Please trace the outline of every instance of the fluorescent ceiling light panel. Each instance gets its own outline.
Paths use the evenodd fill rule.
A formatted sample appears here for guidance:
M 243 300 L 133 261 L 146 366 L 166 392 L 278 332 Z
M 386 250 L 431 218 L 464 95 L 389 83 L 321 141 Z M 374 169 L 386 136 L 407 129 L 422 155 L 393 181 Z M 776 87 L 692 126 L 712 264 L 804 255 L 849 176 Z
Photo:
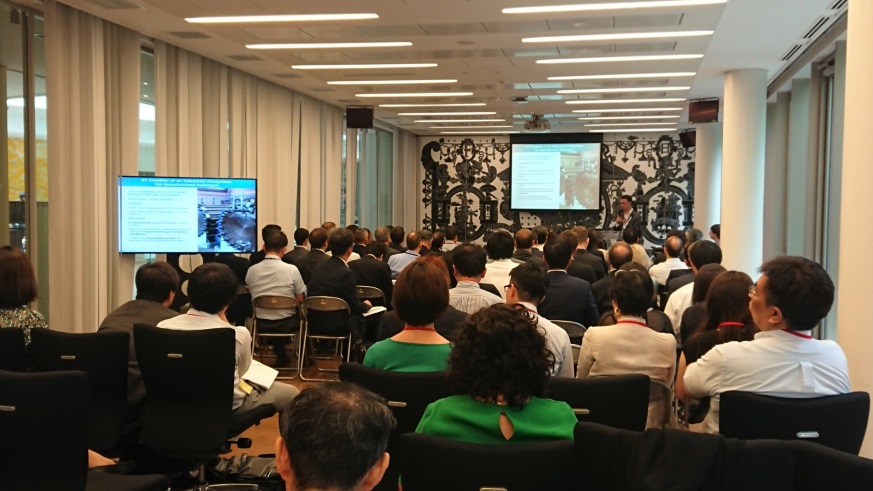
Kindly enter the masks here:
M 674 127 L 672 128 L 632 128 L 610 129 L 595 129 L 589 130 L 589 132 L 596 133 L 628 133 L 651 132 L 673 132 L 678 130 Z
M 466 116 L 470 116 L 493 115 L 497 113 L 494 111 L 481 111 L 479 112 L 420 112 L 398 113 L 399 116 Z
M 645 115 L 643 116 L 639 115 L 637 116 L 606 116 L 584 117 L 577 118 L 578 120 L 585 121 L 594 121 L 617 120 L 630 120 L 653 119 L 677 119 L 681 116 L 677 115 Z M 658 124 L 657 122 L 652 124 Z
M 679 123 L 669 122 L 650 122 L 646 123 L 645 122 L 641 123 L 614 123 L 592 124 L 585 124 L 586 127 L 613 127 L 636 126 L 644 126 L 667 125 L 676 125 Z
M 314 65 L 292 65 L 290 68 L 304 70 L 353 69 L 382 69 L 405 68 L 429 68 L 439 66 L 435 63 L 400 63 L 392 64 L 336 64 Z
M 620 109 L 616 108 L 604 109 L 596 108 L 581 110 L 573 110 L 572 113 L 586 113 L 590 114 L 611 113 L 641 112 L 652 112 L 675 111 L 680 111 L 684 108 L 678 107 L 663 107 L 659 108 L 636 108 Z
M 415 123 L 481 123 L 504 122 L 506 119 L 427 119 L 425 120 L 414 120 Z
M 420 93 L 365 93 L 355 94 L 355 97 L 364 98 L 381 98 L 404 97 L 449 97 L 472 96 L 474 92 L 424 92 Z
M 550 36 L 523 38 L 521 42 L 530 43 L 550 43 L 573 42 L 611 41 L 626 40 L 653 39 L 707 36 L 712 35 L 714 31 L 708 30 L 700 31 L 686 31 L 623 33 L 576 35 Z
M 376 48 L 399 47 L 405 47 L 412 46 L 412 42 L 340 42 L 336 43 L 292 43 L 258 44 L 250 44 L 245 47 L 249 49 L 266 50 L 293 50 L 316 49 L 334 49 L 357 48 Z
M 346 13 L 344 14 L 304 14 L 282 15 L 255 15 L 233 16 L 202 17 L 186 18 L 185 20 L 190 23 L 260 23 L 293 22 L 330 21 L 347 20 L 360 20 L 379 19 L 378 14 L 372 13 Z
M 395 108 L 418 107 L 462 107 L 485 106 L 487 103 L 435 103 L 433 104 L 381 104 L 377 107 L 388 108 Z
M 520 131 L 464 131 L 456 132 L 450 131 L 446 132 L 440 132 L 441 134 L 454 135 L 467 135 L 490 134 L 513 134 L 520 133 Z
M 466 129 L 470 130 L 482 128 L 513 128 L 513 125 L 490 125 L 472 126 L 466 125 L 468 126 L 432 126 L 428 129 Z
M 651 99 L 611 99 L 589 100 L 580 100 L 566 101 L 567 104 L 609 104 L 632 103 L 669 102 L 679 102 L 687 100 L 683 98 L 653 98 Z
M 608 93 L 622 93 L 645 92 L 660 92 L 679 91 L 690 90 L 690 86 L 668 86 L 664 87 L 633 87 L 611 88 L 587 89 L 572 89 L 558 90 L 557 93 L 562 94 L 585 94 Z
M 655 78 L 666 78 L 689 77 L 695 76 L 697 72 L 666 72 L 662 73 L 646 73 L 624 74 L 600 75 L 565 76 L 548 77 L 547 80 L 552 81 L 575 80 L 601 80 L 624 79 Z
M 633 1 L 602 3 L 594 3 L 570 5 L 537 6 L 531 7 L 504 8 L 501 13 L 508 14 L 553 13 L 560 12 L 569 12 L 592 11 L 637 9 L 642 8 L 668 8 L 709 5 L 722 4 L 727 2 L 727 0 L 657 0 L 655 1 Z
M 578 58 L 553 59 L 537 60 L 536 64 L 560 64 L 583 63 L 618 62 L 641 61 L 656 61 L 700 59 L 705 55 L 699 54 L 677 54 L 675 55 L 643 55 L 621 56 L 598 57 Z
M 393 85 L 416 84 L 430 84 L 457 83 L 457 79 L 435 79 L 433 80 L 392 80 L 358 81 L 328 81 L 327 84 L 332 85 Z

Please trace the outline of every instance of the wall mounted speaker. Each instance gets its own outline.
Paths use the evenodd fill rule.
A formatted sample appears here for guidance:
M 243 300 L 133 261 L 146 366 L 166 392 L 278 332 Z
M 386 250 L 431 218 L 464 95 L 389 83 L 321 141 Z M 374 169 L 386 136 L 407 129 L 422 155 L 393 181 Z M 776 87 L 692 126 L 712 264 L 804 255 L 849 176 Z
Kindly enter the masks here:
M 689 101 L 688 111 L 689 119 L 689 123 L 695 124 L 698 123 L 704 123 L 717 122 L 719 115 L 719 108 L 720 102 L 718 98 L 711 98 L 707 99 L 698 99 Z
M 373 127 L 374 110 L 373 106 L 346 106 L 346 127 L 352 129 L 350 128 L 368 129 Z

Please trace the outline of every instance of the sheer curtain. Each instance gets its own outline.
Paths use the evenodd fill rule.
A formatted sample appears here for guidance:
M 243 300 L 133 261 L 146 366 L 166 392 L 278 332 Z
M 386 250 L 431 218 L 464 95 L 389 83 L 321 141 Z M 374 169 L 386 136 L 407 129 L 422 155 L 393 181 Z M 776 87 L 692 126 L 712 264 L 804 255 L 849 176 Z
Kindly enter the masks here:
M 324 221 L 340 222 L 340 205 L 342 166 L 342 148 L 343 114 L 341 109 L 300 95 L 300 178 L 301 182 L 299 199 L 300 213 L 300 225 L 309 229 L 320 226 Z
M 109 311 L 129 299 L 132 288 L 133 257 L 117 253 L 117 176 L 137 174 L 139 78 L 139 34 L 50 0 L 45 2 L 46 46 L 46 92 L 50 107 L 48 113 L 48 157 L 51 210 L 49 221 L 54 246 L 49 249 L 49 272 L 52 294 L 50 313 L 53 329 L 71 332 L 93 332 Z
M 423 169 L 421 165 L 417 136 L 407 131 L 398 129 L 395 133 L 397 144 L 394 178 L 394 223 L 409 227 L 420 228 L 423 224 L 422 181 L 424 177 Z

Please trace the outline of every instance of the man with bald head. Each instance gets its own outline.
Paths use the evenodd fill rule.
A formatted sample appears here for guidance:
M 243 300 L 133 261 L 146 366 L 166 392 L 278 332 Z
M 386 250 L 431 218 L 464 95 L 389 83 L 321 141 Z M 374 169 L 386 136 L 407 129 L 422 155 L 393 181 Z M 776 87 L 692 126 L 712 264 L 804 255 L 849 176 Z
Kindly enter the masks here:
M 665 261 L 652 266 L 649 271 L 650 275 L 656 282 L 656 287 L 660 285 L 665 285 L 671 270 L 682 269 L 686 269 L 686 265 L 679 257 L 683 248 L 683 242 L 679 237 L 673 236 L 669 236 L 666 240 L 663 248 L 666 259 Z
M 392 278 L 396 278 L 405 267 L 413 262 L 420 257 L 421 243 L 421 239 L 419 234 L 415 232 L 410 232 L 406 237 L 406 251 L 395 255 L 389 258 L 388 263 L 392 273 Z
M 514 236 L 516 250 L 512 257 L 512 261 L 519 263 L 542 261 L 542 251 L 534 248 L 537 242 L 535 233 L 527 229 L 519 229 Z
M 609 294 L 609 290 L 615 277 L 616 271 L 623 265 L 633 261 L 633 250 L 629 244 L 619 240 L 608 249 L 607 257 L 610 267 L 609 273 L 603 278 L 592 285 L 592 290 L 600 315 L 613 310 L 612 299 Z

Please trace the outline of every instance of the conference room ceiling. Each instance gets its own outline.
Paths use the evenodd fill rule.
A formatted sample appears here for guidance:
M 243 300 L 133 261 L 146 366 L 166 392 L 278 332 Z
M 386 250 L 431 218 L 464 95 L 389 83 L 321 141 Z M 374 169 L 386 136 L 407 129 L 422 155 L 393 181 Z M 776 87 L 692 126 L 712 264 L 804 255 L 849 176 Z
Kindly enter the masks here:
M 519 7 L 623 2 L 603 0 L 440 0 L 343 0 L 295 2 L 284 0 L 61 0 L 71 6 L 337 106 L 364 104 L 375 106 L 377 119 L 420 135 L 523 131 L 523 122 L 538 113 L 551 122 L 551 132 L 583 132 L 617 127 L 604 125 L 632 124 L 639 131 L 648 126 L 686 128 L 687 99 L 722 97 L 724 71 L 762 67 L 772 79 L 845 12 L 847 0 L 738 0 L 694 6 L 544 13 L 504 13 L 502 9 Z M 379 18 L 345 21 L 202 24 L 186 22 L 186 18 L 242 15 L 321 14 L 331 13 L 373 13 Z M 246 45 L 280 43 L 359 43 L 364 42 L 409 42 L 412 46 L 390 47 L 307 49 L 250 49 Z M 664 55 L 704 55 L 673 60 L 553 63 L 564 59 Z M 420 68 L 304 69 L 299 65 L 398 64 L 436 64 Z M 525 37 L 599 35 L 594 40 L 523 42 Z M 651 77 L 561 80 L 550 77 L 669 74 Z M 434 82 L 415 84 L 357 84 L 366 81 L 429 80 Z M 408 93 L 460 93 L 473 95 L 405 97 Z M 638 39 L 614 40 L 608 35 L 638 33 Z M 452 113 L 456 112 L 490 113 L 463 115 L 418 115 L 406 113 Z M 649 101 L 597 103 L 601 100 L 645 99 Z M 420 107 L 382 107 L 387 104 L 416 104 Z M 434 104 L 472 104 L 477 106 L 428 106 Z M 588 90 L 581 93 L 559 93 L 564 90 Z M 675 33 L 652 38 L 651 33 Z M 354 82 L 346 86 L 327 82 Z

